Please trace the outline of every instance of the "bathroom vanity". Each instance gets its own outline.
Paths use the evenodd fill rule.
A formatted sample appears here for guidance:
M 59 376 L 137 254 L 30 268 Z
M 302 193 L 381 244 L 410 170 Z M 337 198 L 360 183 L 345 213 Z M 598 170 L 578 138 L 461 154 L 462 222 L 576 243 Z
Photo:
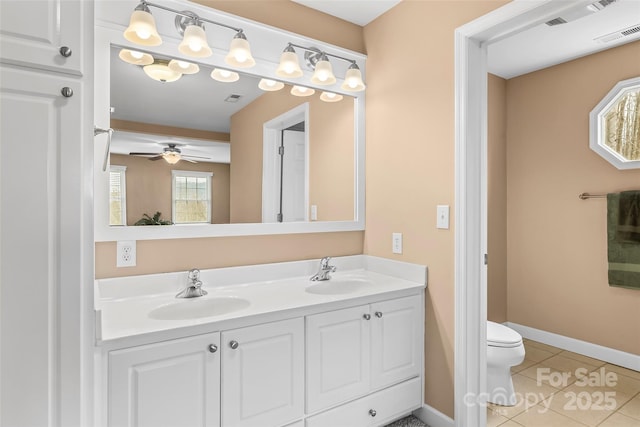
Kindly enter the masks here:
M 97 412 L 97 424 L 107 426 L 150 426 L 169 425 L 192 426 L 364 426 L 383 425 L 422 406 L 424 295 L 426 267 L 360 255 L 331 260 L 339 268 L 329 281 L 309 282 L 318 264 L 318 260 L 207 270 L 200 273 L 207 296 L 176 300 L 175 295 L 186 283 L 187 273 L 177 273 L 98 280 L 96 284 L 96 304 L 100 335 L 96 352 L 102 407 Z

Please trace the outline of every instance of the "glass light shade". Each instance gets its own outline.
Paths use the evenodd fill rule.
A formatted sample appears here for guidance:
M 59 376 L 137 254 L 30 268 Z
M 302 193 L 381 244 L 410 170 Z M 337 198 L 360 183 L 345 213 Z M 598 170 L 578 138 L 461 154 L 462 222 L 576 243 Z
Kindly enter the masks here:
M 302 97 L 310 96 L 314 94 L 315 90 L 313 89 L 301 86 L 293 86 L 290 92 L 292 95 Z
M 153 17 L 149 11 L 141 10 L 134 10 L 131 16 L 129 26 L 124 32 L 125 39 L 137 44 L 147 46 L 156 46 L 161 44 L 162 40 L 157 31 L 155 21 Z
M 153 63 L 154 59 L 152 55 L 145 53 L 127 49 L 121 49 L 119 53 L 119 58 L 125 62 L 135 65 L 148 65 Z
M 212 51 L 208 44 L 205 32 L 201 26 L 194 24 L 186 26 L 182 42 L 179 44 L 178 49 L 182 54 L 193 57 L 207 57 L 212 55 Z
M 300 77 L 304 74 L 303 73 L 300 67 L 296 53 L 291 51 L 284 51 L 281 56 L 280 62 L 276 72 L 277 76 L 293 78 Z
M 239 80 L 239 74 L 235 72 L 230 71 L 216 68 L 211 73 L 211 78 L 218 81 L 223 82 L 234 82 Z
M 153 64 L 147 65 L 143 67 L 144 72 L 150 77 L 156 81 L 165 82 L 172 82 L 176 81 L 182 77 L 181 73 L 176 72 L 168 67 L 168 62 L 161 60 L 156 60 Z
M 361 73 L 357 66 L 355 67 L 352 66 L 347 70 L 343 84 L 341 86 L 342 89 L 348 91 L 359 91 L 364 90 L 366 86 L 362 80 Z
M 323 92 L 320 97 L 321 100 L 327 102 L 337 102 L 342 101 L 343 97 L 342 95 L 331 92 Z
M 248 68 L 253 66 L 257 63 L 252 56 L 249 44 L 247 40 L 240 37 L 235 37 L 231 42 L 229 51 L 225 58 L 226 63 L 235 67 L 242 68 Z
M 333 73 L 331 63 L 327 60 L 321 60 L 316 63 L 315 67 L 315 71 L 311 79 L 313 83 L 321 85 L 328 85 L 333 84 L 337 81 Z
M 280 90 L 284 87 L 284 83 L 277 81 L 269 79 L 262 78 L 259 83 L 258 87 L 263 90 L 266 91 L 276 91 Z
M 165 161 L 170 164 L 174 164 L 178 163 L 181 159 L 181 155 L 179 153 L 171 152 L 164 152 L 162 156 Z
M 175 59 L 169 60 L 168 67 L 174 71 L 183 74 L 195 74 L 199 72 L 199 66 L 196 64 L 188 62 Z

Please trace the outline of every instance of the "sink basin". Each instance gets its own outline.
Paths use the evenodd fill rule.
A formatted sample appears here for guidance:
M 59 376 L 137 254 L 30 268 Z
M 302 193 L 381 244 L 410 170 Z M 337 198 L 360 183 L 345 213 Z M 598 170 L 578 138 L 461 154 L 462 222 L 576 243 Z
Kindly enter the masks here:
M 250 305 L 249 301 L 241 298 L 233 297 L 221 297 L 203 298 L 195 298 L 183 299 L 160 306 L 149 312 L 148 316 L 153 319 L 164 320 L 170 320 L 193 319 L 222 315 L 243 309 Z
M 315 284 L 308 286 L 305 290 L 309 293 L 327 295 L 349 294 L 370 286 L 366 280 L 362 279 L 331 279 L 327 281 L 316 282 Z

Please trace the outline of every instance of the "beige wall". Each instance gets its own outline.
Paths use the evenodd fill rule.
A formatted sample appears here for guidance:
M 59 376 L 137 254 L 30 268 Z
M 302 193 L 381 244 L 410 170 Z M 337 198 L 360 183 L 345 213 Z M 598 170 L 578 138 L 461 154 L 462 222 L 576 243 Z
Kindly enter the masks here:
M 640 324 L 640 291 L 607 286 L 606 202 L 602 199 L 581 200 L 577 197 L 581 192 L 602 193 L 638 188 L 640 181 L 640 170 L 619 171 L 589 148 L 589 112 L 618 81 L 640 76 L 640 41 L 509 80 L 507 84 L 507 149 L 508 275 L 508 320 L 513 322 L 640 355 L 638 328 Z
M 327 103 L 319 99 L 319 93 L 309 97 L 297 97 L 290 95 L 290 85 L 279 91 L 266 93 L 231 117 L 231 220 L 235 223 L 262 222 L 263 136 L 263 124 L 304 103 L 309 103 L 309 122 L 305 124 L 309 137 L 309 203 L 318 206 L 318 221 L 354 220 L 354 107 L 352 98 L 346 96 L 341 102 Z
M 134 225 L 145 213 L 152 217 L 156 211 L 162 212 L 162 220 L 172 220 L 172 170 L 178 170 L 209 172 L 214 173 L 211 181 L 212 223 L 220 224 L 229 223 L 229 164 L 200 162 L 195 164 L 183 161 L 173 165 L 161 160 L 157 161 L 150 161 L 146 158 L 111 154 L 111 165 L 119 165 L 126 166 L 126 195 L 127 225 Z
M 502 323 L 507 321 L 507 212 L 506 205 L 507 201 L 506 148 L 506 93 L 507 81 L 499 77 L 489 74 L 488 81 L 488 149 L 487 195 L 488 213 L 488 248 L 489 260 L 487 271 L 487 318 L 492 321 Z
M 377 256 L 424 264 L 429 267 L 429 282 L 426 298 L 425 399 L 428 404 L 451 417 L 454 411 L 453 387 L 454 343 L 454 217 L 449 230 L 436 229 L 436 205 L 445 204 L 454 209 L 454 29 L 506 3 L 506 1 L 405 1 L 365 27 L 365 40 L 368 57 L 367 66 L 367 153 L 366 166 L 367 182 L 365 252 Z M 395 256 L 391 251 L 391 232 L 403 232 L 404 254 Z
M 237 265 L 255 264 L 316 258 L 328 255 L 337 256 L 359 254 L 363 252 L 363 232 L 346 232 L 342 233 L 323 233 L 295 235 L 163 240 L 137 242 L 137 266 L 117 269 L 115 265 L 116 242 L 96 242 L 96 278 L 101 278 L 186 270 L 196 265 L 203 269 Z M 222 1 L 208 1 L 202 0 L 198 2 L 221 10 L 353 50 L 364 52 L 364 45 L 361 27 L 299 5 L 288 0 Z

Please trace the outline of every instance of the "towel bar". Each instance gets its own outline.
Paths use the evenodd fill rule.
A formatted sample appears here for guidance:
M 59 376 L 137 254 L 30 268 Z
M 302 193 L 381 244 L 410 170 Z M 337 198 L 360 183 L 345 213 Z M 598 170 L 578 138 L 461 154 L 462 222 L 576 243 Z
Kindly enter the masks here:
M 605 198 L 608 196 L 605 194 L 598 194 L 581 193 L 578 197 L 582 200 L 584 200 L 592 198 Z

